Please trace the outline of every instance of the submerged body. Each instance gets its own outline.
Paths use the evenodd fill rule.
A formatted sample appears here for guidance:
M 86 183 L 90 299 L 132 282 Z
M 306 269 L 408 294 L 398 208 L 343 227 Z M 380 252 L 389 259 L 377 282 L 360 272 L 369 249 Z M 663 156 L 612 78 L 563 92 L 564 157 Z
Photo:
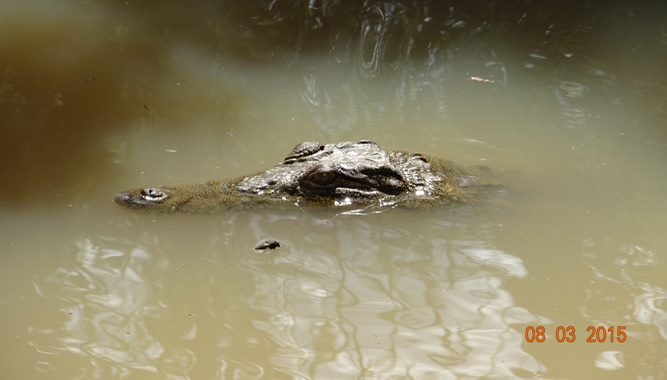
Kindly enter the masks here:
M 203 184 L 138 188 L 122 192 L 115 197 L 116 203 L 134 209 L 168 212 L 176 211 L 189 212 L 219 212 L 235 208 L 255 208 L 288 206 L 293 205 L 304 206 L 338 207 L 357 210 L 375 209 L 379 210 L 396 206 L 420 207 L 449 202 L 462 202 L 470 199 L 473 194 L 473 185 L 478 182 L 478 175 L 471 170 L 459 168 L 449 161 L 421 154 L 382 150 L 376 143 L 369 141 L 359 141 L 324 145 L 317 142 L 305 142 L 296 146 L 283 162 L 264 172 L 227 180 L 214 180 Z

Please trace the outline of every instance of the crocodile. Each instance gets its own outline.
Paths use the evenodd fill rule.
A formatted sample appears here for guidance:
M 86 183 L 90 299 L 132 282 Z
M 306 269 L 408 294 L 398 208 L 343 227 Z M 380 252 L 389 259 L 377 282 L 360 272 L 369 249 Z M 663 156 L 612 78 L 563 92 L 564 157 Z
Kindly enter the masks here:
M 362 140 L 355 142 L 345 142 L 324 145 L 318 142 L 305 142 L 296 146 L 281 163 L 263 172 L 233 179 L 213 180 L 202 184 L 137 188 L 121 192 L 115 198 L 116 203 L 131 209 L 164 212 L 219 212 L 236 208 L 252 208 L 294 206 L 305 207 L 309 206 L 358 210 L 381 210 L 398 206 L 420 207 L 446 203 L 463 203 L 473 199 L 475 194 L 474 186 L 485 169 L 462 168 L 450 161 L 424 154 L 399 151 L 385 151 L 372 141 Z

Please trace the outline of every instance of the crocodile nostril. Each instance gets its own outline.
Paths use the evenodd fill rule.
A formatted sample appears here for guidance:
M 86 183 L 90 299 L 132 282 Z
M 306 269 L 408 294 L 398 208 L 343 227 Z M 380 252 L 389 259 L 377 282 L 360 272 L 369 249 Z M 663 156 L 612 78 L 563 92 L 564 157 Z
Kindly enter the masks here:
M 166 194 L 159 189 L 157 188 L 149 187 L 141 190 L 141 196 L 146 200 L 151 202 L 155 202 L 160 201 L 166 198 L 167 196 Z

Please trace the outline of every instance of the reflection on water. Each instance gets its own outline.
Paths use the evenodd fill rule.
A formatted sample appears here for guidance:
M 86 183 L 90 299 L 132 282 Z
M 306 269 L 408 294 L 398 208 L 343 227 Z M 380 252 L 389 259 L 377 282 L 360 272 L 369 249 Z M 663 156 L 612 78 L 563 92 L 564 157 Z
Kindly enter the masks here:
M 77 250 L 74 266 L 58 268 L 46 279 L 35 284 L 43 297 L 60 299 L 61 303 L 58 311 L 67 314 L 67 320 L 60 326 L 53 326 L 38 332 L 52 336 L 48 345 L 41 346 L 33 342 L 38 350 L 67 351 L 90 359 L 90 372 L 81 368 L 86 378 L 102 378 L 112 374 L 119 375 L 133 368 L 157 373 L 155 364 L 173 356 L 180 364 L 189 363 L 193 360 L 187 352 L 165 354 L 164 345 L 151 332 L 147 320 L 165 318 L 165 305 L 159 302 L 160 284 L 147 284 L 146 266 L 161 268 L 165 263 L 154 259 L 144 247 L 137 246 L 123 252 L 124 247 L 106 239 L 100 239 L 101 246 L 95 246 L 89 238 L 79 238 L 75 243 Z M 111 369 L 105 368 L 105 361 L 123 365 Z
M 500 252 L 491 252 L 478 241 L 450 241 L 444 237 L 440 239 L 406 239 L 420 230 L 404 230 L 382 224 L 383 219 L 363 220 L 358 218 L 345 220 L 335 224 L 325 238 L 316 233 L 303 239 L 309 244 L 304 251 L 257 262 L 248 260 L 247 265 L 258 276 L 256 293 L 247 299 L 249 305 L 261 305 L 260 309 L 275 316 L 266 327 L 283 347 L 294 347 L 291 355 L 275 357 L 271 360 L 292 373 L 299 373 L 312 378 L 339 378 L 363 373 L 383 377 L 411 375 L 417 378 L 442 374 L 444 365 L 451 375 L 471 374 L 471 367 L 480 375 L 509 376 L 513 367 L 519 366 L 535 372 L 540 366 L 519 348 L 520 336 L 509 325 L 536 319 L 529 313 L 515 306 L 510 295 L 500 287 L 507 277 L 526 275 L 519 259 Z M 507 358 L 506 366 L 476 361 L 489 354 Z M 274 269 L 267 273 L 260 270 L 270 263 Z M 442 232 L 447 227 L 433 226 Z M 300 363 L 298 367 L 287 366 L 292 363 Z M 432 234 L 428 229 L 420 234 Z
M 397 225 L 391 216 L 341 217 L 326 221 L 304 214 L 245 213 L 221 224 L 228 234 L 244 236 L 237 226 L 251 226 L 251 235 L 264 236 L 273 223 L 283 224 L 293 240 L 284 241 L 283 249 L 262 254 L 253 253 L 250 239 L 245 247 L 230 247 L 216 241 L 215 233 L 199 232 L 195 238 L 209 242 L 185 249 L 160 244 L 169 234 L 151 229 L 137 240 L 155 243 L 142 245 L 105 238 L 78 238 L 75 259 L 35 284 L 43 297 L 60 299 L 59 311 L 68 315 L 66 321 L 33 331 L 33 335 L 49 335 L 48 344 L 41 336 L 32 341 L 37 350 L 68 352 L 88 358 L 91 364 L 81 369 L 86 377 L 101 378 L 109 374 L 133 376 L 131 370 L 140 370 L 162 376 L 197 373 L 212 377 L 263 375 L 271 378 L 300 375 L 304 378 L 338 378 L 365 374 L 372 377 L 411 376 L 417 378 L 432 376 L 510 376 L 517 369 L 539 374 L 544 369 L 539 362 L 521 349 L 523 335 L 513 325 L 540 322 L 540 318 L 518 306 L 502 285 L 507 279 L 527 276 L 521 259 L 489 246 L 487 233 L 473 230 L 469 220 L 435 214 L 425 221 L 422 215 L 398 212 L 396 217 L 410 220 L 409 227 Z M 314 222 L 320 225 L 304 235 L 301 231 Z M 252 366 L 247 361 L 248 355 L 265 365 Z M 182 300 L 183 294 L 196 295 L 197 299 Z M 205 359 L 217 358 L 215 367 Z M 211 222 L 199 220 L 199 228 Z M 53 372 L 65 371 L 53 364 Z M 487 357 L 499 358 L 497 362 L 488 362 Z
M 667 376 L 665 251 L 667 153 L 664 6 L 659 0 L 631 6 L 605 3 L 425 1 L 204 1 L 185 4 L 174 2 L 18 2 L 0 2 L 0 115 L 4 147 L 0 151 L 0 241 L 2 245 L 0 300 L 3 306 L 0 349 L 10 378 L 135 379 L 287 378 L 662 378 Z M 313 140 L 325 143 L 370 139 L 387 148 L 427 152 L 466 165 L 488 165 L 503 175 L 509 196 L 503 205 L 488 201 L 457 208 L 351 216 L 302 210 L 263 210 L 213 215 L 155 215 L 131 213 L 112 204 L 113 195 L 121 189 L 152 184 L 180 184 L 243 175 L 271 167 L 299 142 Z M 586 343 L 586 327 L 627 328 L 627 342 Z M 576 343 L 557 343 L 555 331 L 559 325 L 577 328 Z M 527 343 L 525 329 L 539 324 L 546 328 L 546 343 Z M 258 254 L 252 248 L 266 238 L 281 242 L 279 249 Z
M 667 353 L 667 347 L 664 343 L 667 339 L 667 289 L 645 281 L 653 277 L 650 272 L 654 271 L 657 265 L 655 253 L 639 246 L 630 246 L 623 244 L 617 247 L 608 247 L 614 243 L 607 241 L 598 243 L 588 240 L 583 243 L 583 255 L 593 273 L 591 284 L 585 290 L 586 298 L 581 314 L 600 324 L 605 323 L 612 325 L 634 325 L 631 337 L 652 343 L 650 348 L 640 355 L 639 365 L 649 367 L 650 363 L 661 362 Z M 608 351 L 600 353 L 598 366 L 603 369 L 612 370 L 622 368 L 625 361 L 623 353 L 618 351 Z M 600 252 L 615 252 L 612 259 L 600 257 Z M 642 368 L 639 373 L 651 373 Z M 662 277 L 662 273 L 655 277 Z

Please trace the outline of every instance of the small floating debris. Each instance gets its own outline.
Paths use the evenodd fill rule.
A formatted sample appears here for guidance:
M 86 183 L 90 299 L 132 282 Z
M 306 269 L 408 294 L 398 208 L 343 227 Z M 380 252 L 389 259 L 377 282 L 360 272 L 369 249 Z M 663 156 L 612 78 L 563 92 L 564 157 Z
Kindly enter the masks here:
M 469 76 L 469 80 L 482 83 L 492 83 L 496 82 L 494 80 L 486 79 L 481 77 L 471 76 L 470 78 Z
M 280 247 L 280 243 L 278 241 L 272 240 L 265 240 L 256 245 L 255 250 L 255 251 L 260 253 L 264 253 L 270 250 L 274 250 Z

